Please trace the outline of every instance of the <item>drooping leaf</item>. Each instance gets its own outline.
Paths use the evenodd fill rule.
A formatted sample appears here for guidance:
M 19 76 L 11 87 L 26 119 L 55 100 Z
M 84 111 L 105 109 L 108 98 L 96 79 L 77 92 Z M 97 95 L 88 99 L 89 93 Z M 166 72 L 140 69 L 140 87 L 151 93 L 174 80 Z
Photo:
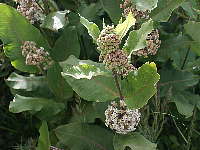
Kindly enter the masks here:
M 22 56 L 21 51 L 21 46 L 24 41 L 33 41 L 37 43 L 38 47 L 44 47 L 45 50 L 49 50 L 49 46 L 48 44 L 41 34 L 39 30 L 29 23 L 27 19 L 24 17 L 18 12 L 13 8 L 9 6 L 4 4 L 0 4 L 0 39 L 3 41 L 4 45 L 5 54 L 9 57 L 13 66 L 20 71 L 33 73 L 38 72 L 38 68 L 34 66 L 28 65 L 25 64 L 25 58 Z
M 64 79 L 61 75 L 61 70 L 62 72 L 61 66 L 60 68 L 59 64 L 55 63 L 55 64 L 51 66 L 52 67 L 48 69 L 47 74 L 47 79 L 49 87 L 57 98 L 61 100 L 63 99 L 67 99 L 72 97 L 73 95 L 73 91 L 72 89 Z
M 61 143 L 67 146 L 72 150 L 96 150 L 113 150 L 112 142 L 112 138 L 113 136 L 109 131 L 105 129 L 95 125 L 91 125 L 76 123 L 71 123 L 61 126 L 59 126 L 56 130 L 55 128 L 55 132 L 58 138 Z
M 86 100 L 91 101 L 100 101 L 102 102 L 112 100 L 118 97 L 118 94 L 114 81 L 110 72 L 106 70 L 103 64 L 98 63 L 88 60 L 80 60 L 76 58 L 72 55 L 67 61 L 60 63 L 63 69 L 62 75 L 69 84 L 78 95 Z
M 156 144 L 152 143 L 149 141 L 144 137 L 138 133 L 136 132 L 133 133 L 128 135 L 123 135 L 117 134 L 115 135 L 113 140 L 114 150 L 125 150 L 127 146 L 128 147 L 132 150 L 156 150 Z
M 110 72 L 104 68 L 106 67 L 101 63 L 97 63 L 93 61 L 89 60 L 80 60 L 75 57 L 76 56 L 71 55 L 66 61 L 62 62 L 60 62 L 60 64 L 63 69 L 62 75 L 65 76 L 70 76 L 77 79 L 81 79 L 83 78 L 90 79 L 95 76 L 103 75 L 108 76 L 110 75 Z
M 17 94 L 25 96 L 33 97 L 44 97 L 48 98 L 53 97 L 53 95 L 50 90 L 47 84 L 47 81 L 45 77 L 43 76 L 31 76 L 27 77 L 14 73 L 12 73 L 8 78 L 6 81 L 7 85 L 13 90 L 14 90 L 14 93 Z
M 78 57 L 79 57 L 80 53 L 80 47 L 77 33 L 76 28 L 75 26 L 67 26 L 64 30 L 61 36 L 56 42 L 51 52 L 51 56 L 54 60 L 59 61 L 63 61 L 67 59 L 70 55 L 74 55 Z
M 95 43 L 98 38 L 100 33 L 100 31 L 98 27 L 95 23 L 91 22 L 90 22 L 86 19 L 84 17 L 80 17 L 80 21 L 87 29 L 89 34 L 93 39 Z
M 49 150 L 51 145 L 49 135 L 48 126 L 46 121 L 43 121 L 41 126 L 39 130 L 40 135 L 39 137 L 38 144 L 36 150 Z
M 198 95 L 193 94 L 189 92 L 183 91 L 181 92 L 173 92 L 172 101 L 175 102 L 177 109 L 179 113 L 186 116 L 187 118 L 192 116 L 193 114 L 193 112 L 195 105 L 200 109 L 200 96 Z
M 195 22 L 191 21 L 186 24 L 184 26 L 186 33 L 190 35 L 194 41 L 191 42 L 191 50 L 193 50 L 196 54 L 200 56 L 200 48 L 199 50 L 200 46 L 200 34 L 199 27 L 200 29 L 200 24 L 199 22 Z
M 157 8 L 152 11 L 151 15 L 150 15 L 153 20 L 158 21 L 166 22 L 169 18 L 170 17 L 172 12 L 182 4 L 185 0 L 159 0 Z
M 137 10 L 145 11 L 148 10 L 152 10 L 157 7 L 158 0 L 132 0 L 132 1 L 136 6 Z
M 102 5 L 104 9 L 108 14 L 113 22 L 116 24 L 118 24 L 119 20 L 120 20 L 122 12 L 121 14 L 120 3 L 120 1 L 118 0 L 101 0 Z
M 13 100 L 12 102 L 11 100 L 9 107 L 9 111 L 13 113 L 18 113 L 28 111 L 36 115 L 39 119 L 43 120 L 47 120 L 49 119 L 60 112 L 64 109 L 64 104 L 55 102 L 51 99 L 39 98 L 30 97 L 26 97 L 18 95 L 16 95 Z
M 116 34 L 120 36 L 119 37 L 121 40 L 127 33 L 130 28 L 134 25 L 135 25 L 136 20 L 131 12 L 130 12 L 126 19 L 123 23 L 117 25 L 115 29 Z
M 49 14 L 48 14 L 41 25 L 42 28 L 46 28 L 51 30 L 53 31 L 57 31 L 62 28 L 67 24 L 67 21 L 66 14 L 69 12 L 65 10 L 66 11 L 59 11 L 53 12 Z
M 122 90 L 125 97 L 125 101 L 128 107 L 131 108 L 140 108 L 147 104 L 148 100 L 155 94 L 157 90 L 156 88 L 156 84 L 159 80 L 160 77 L 158 73 L 157 74 L 157 69 L 155 63 L 145 63 L 144 65 L 140 67 L 137 71 L 128 75 L 127 79 L 123 80 L 122 83 Z
M 146 47 L 146 40 L 147 36 L 153 29 L 153 22 L 154 21 L 150 20 L 149 21 L 143 24 L 139 30 L 131 31 L 127 40 L 123 48 L 130 56 L 133 51 L 136 51 L 145 47 Z

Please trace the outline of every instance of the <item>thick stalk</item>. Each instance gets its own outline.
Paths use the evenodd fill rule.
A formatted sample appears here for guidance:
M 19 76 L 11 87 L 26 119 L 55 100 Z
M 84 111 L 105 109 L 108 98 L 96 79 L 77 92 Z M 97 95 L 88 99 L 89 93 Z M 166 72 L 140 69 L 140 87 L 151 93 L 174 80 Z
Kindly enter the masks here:
M 124 100 L 124 97 L 122 93 L 118 79 L 118 75 L 114 72 L 116 71 L 112 71 L 113 73 L 113 77 L 117 88 L 119 93 L 120 99 L 120 100 Z

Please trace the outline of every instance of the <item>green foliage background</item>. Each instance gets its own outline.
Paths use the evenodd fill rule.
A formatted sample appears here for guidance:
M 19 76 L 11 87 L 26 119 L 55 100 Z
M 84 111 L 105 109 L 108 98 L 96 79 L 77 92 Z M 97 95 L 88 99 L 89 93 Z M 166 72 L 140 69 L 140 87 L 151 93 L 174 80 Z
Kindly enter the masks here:
M 125 21 L 122 26 L 126 26 L 125 30 L 119 26 L 116 30 L 120 33 L 128 32 L 126 38 L 128 38 L 123 49 L 130 53 L 135 50 L 145 47 L 145 36 L 154 28 L 158 29 L 162 43 L 156 56 L 135 58 L 134 65 L 140 68 L 137 76 L 131 75 L 121 83 L 127 100 L 127 105 L 134 108 L 141 108 L 142 118 L 137 131 L 128 135 L 118 135 L 104 126 L 104 112 L 110 102 L 105 102 L 119 97 L 110 72 L 106 70 L 102 64 L 97 63 L 99 54 L 96 48 L 95 42 L 103 25 L 103 18 L 106 24 L 113 24 L 117 25 L 121 17 L 120 0 L 49 0 L 47 4 L 52 12 L 43 22 L 41 27 L 37 24 L 32 26 L 12 8 L 1 4 L 0 9 L 0 88 L 0 146 L 2 150 L 13 149 L 27 150 L 31 149 L 46 150 L 51 145 L 68 150 L 96 149 L 117 150 L 153 150 L 157 149 L 162 150 L 198 150 L 200 138 L 200 91 L 200 6 L 200 2 L 196 0 L 141 0 L 131 0 L 138 5 L 138 9 L 152 9 L 150 16 L 152 20 L 144 23 L 138 31 L 128 31 L 130 24 Z M 45 76 L 41 76 L 36 67 L 24 65 L 24 59 L 20 53 L 20 42 L 24 40 L 33 40 L 48 50 L 55 62 L 48 70 Z M 53 28 L 52 16 L 57 16 L 61 21 L 63 28 Z M 10 0 L 0 2 L 16 8 L 16 3 Z M 155 89 L 154 84 L 159 80 L 158 72 L 161 77 Z M 141 86 L 147 88 L 141 92 Z M 153 8 L 157 2 L 157 8 Z M 36 73 L 30 76 L 28 73 Z M 15 102 L 12 101 L 15 94 Z M 57 4 L 55 8 L 53 1 Z M 146 100 L 151 97 L 150 101 Z M 152 96 L 156 91 L 156 95 Z

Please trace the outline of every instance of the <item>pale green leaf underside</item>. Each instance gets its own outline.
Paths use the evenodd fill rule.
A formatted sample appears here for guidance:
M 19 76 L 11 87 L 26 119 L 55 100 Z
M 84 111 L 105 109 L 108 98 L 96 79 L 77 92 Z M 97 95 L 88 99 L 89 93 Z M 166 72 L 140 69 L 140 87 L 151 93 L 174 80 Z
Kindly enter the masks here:
M 142 11 L 151 10 L 152 10 L 157 7 L 158 0 L 132 0 L 132 1 L 136 6 L 137 9 Z
M 138 50 L 146 47 L 146 39 L 148 35 L 153 29 L 153 22 L 154 21 L 150 20 L 149 21 L 143 24 L 142 25 L 140 29 L 139 30 L 131 31 L 127 40 L 123 48 L 129 55 L 131 55 L 133 51 L 137 51 Z
M 80 16 L 80 21 L 87 29 L 89 34 L 93 39 L 96 43 L 97 38 L 99 37 L 100 31 L 98 27 L 95 23 L 91 22 L 90 22 L 86 19 L 84 17 Z
M 134 25 L 135 25 L 136 20 L 131 12 L 130 12 L 126 19 L 123 23 L 117 25 L 115 29 L 116 34 L 120 36 L 119 37 L 121 40 L 127 33 L 130 28 Z

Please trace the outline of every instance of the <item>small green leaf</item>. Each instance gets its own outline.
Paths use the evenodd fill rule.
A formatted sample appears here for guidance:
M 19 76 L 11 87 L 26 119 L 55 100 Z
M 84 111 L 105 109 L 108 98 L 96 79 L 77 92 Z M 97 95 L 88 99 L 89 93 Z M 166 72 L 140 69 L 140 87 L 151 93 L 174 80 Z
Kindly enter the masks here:
M 64 30 L 61 36 L 56 42 L 51 52 L 51 56 L 54 60 L 59 61 L 63 61 L 67 59 L 70 55 L 74 55 L 78 57 L 79 57 L 80 53 L 80 47 L 78 38 L 77 31 L 75 26 L 67 26 Z
M 131 12 L 130 12 L 126 19 L 123 23 L 117 25 L 115 29 L 116 34 L 119 35 L 120 39 L 122 39 L 127 33 L 130 28 L 134 25 L 135 25 L 136 20 Z
M 18 95 L 16 95 L 13 100 L 12 102 L 11 100 L 9 107 L 9 111 L 13 113 L 18 113 L 28 111 L 36 115 L 39 119 L 44 120 L 49 120 L 51 116 L 52 117 L 59 113 L 60 112 L 64 109 L 64 104 L 55 102 L 51 99 L 39 98 L 30 97 L 26 97 Z
M 116 0 L 100 0 L 104 9 L 108 14 L 113 22 L 116 24 L 118 24 L 119 21 L 121 17 L 122 12 L 121 14 L 120 3 L 122 1 Z
M 118 93 L 112 77 L 111 73 L 106 70 L 103 64 L 98 63 L 88 60 L 80 60 L 76 58 L 72 55 L 67 61 L 60 63 L 63 69 L 62 75 L 69 84 L 78 95 L 86 100 L 91 101 L 100 101 L 102 102 L 112 100 L 118 97 Z
M 152 143 L 149 141 L 144 137 L 138 133 L 136 132 L 133 133 L 128 135 L 121 135 L 117 134 L 115 135 L 113 140 L 114 150 L 125 150 L 127 146 L 128 147 L 132 149 L 130 150 L 156 150 L 157 145 L 153 143 Z
M 132 1 L 136 6 L 137 10 L 145 11 L 148 10 L 152 10 L 157 7 L 158 0 L 132 0 Z
M 50 88 L 57 98 L 62 100 L 65 99 L 71 98 L 73 95 L 73 91 L 72 89 L 64 79 L 61 75 L 61 71 L 62 71 L 61 67 L 57 63 L 53 65 L 52 64 L 51 68 L 48 69 L 47 74 L 47 78 L 48 84 Z
M 131 55 L 133 51 L 137 51 L 138 50 L 146 47 L 146 40 L 147 36 L 153 29 L 153 22 L 154 21 L 150 20 L 149 21 L 143 24 L 142 25 L 140 29 L 139 30 L 131 31 L 127 40 L 123 48 L 129 55 Z
M 147 104 L 148 100 L 155 94 L 157 90 L 156 88 L 156 84 L 159 80 L 160 77 L 158 73 L 157 74 L 157 69 L 155 63 L 145 63 L 144 65 L 140 67 L 137 71 L 133 73 L 128 75 L 127 79 L 123 80 L 122 83 L 122 90 L 125 97 L 125 101 L 128 107 L 131 108 L 140 108 Z
M 150 15 L 153 20 L 158 21 L 166 22 L 169 18 L 170 17 L 172 12 L 182 4 L 185 0 L 159 0 L 157 8 L 152 11 L 151 15 Z
M 40 135 L 39 137 L 38 144 L 36 150 L 50 150 L 50 146 L 51 146 L 49 135 L 48 126 L 46 121 L 43 121 L 41 126 L 39 130 Z
M 61 126 L 59 126 L 56 130 L 55 128 L 55 132 L 58 138 L 61 143 L 67 146 L 72 150 L 113 150 L 112 141 L 113 136 L 109 131 L 105 129 L 95 125 L 91 125 L 76 123 L 71 123 Z
M 89 34 L 93 39 L 95 43 L 98 38 L 100 33 L 100 31 L 98 27 L 95 23 L 91 22 L 90 22 L 86 19 L 84 17 L 80 17 L 80 21 L 87 29 Z
M 199 109 L 200 107 L 200 96 L 198 95 L 193 94 L 189 92 L 183 91 L 181 92 L 175 92 L 171 99 L 172 99 L 173 102 L 175 102 L 177 109 L 179 113 L 186 116 L 187 118 L 192 116 L 193 115 L 193 111 L 196 104 Z
M 36 76 L 30 75 L 32 76 L 27 77 L 17 74 L 13 72 L 8 78 L 6 81 L 7 85 L 13 90 L 14 90 L 14 93 L 17 94 L 24 96 L 33 97 L 31 96 L 40 97 L 44 97 L 48 98 L 53 97 L 53 95 L 48 87 L 48 85 L 45 77 L 43 76 Z
M 53 12 L 47 15 L 42 24 L 41 25 L 42 28 L 46 28 L 54 31 L 57 31 L 65 26 L 67 23 L 66 14 L 69 12 L 66 10 L 64 11 L 59 11 Z
M 44 47 L 44 49 L 48 51 L 49 50 L 49 46 L 47 42 L 43 37 L 39 30 L 29 23 L 28 20 L 13 8 L 9 6 L 4 4 L 0 4 L 0 38 L 3 42 L 4 46 L 4 51 L 7 57 L 9 57 L 11 61 L 11 64 L 17 69 L 24 72 L 34 73 L 39 71 L 37 67 L 36 66 L 26 65 L 25 62 L 25 58 L 22 56 L 21 51 L 21 46 L 24 41 L 33 41 L 37 43 L 38 47 Z

